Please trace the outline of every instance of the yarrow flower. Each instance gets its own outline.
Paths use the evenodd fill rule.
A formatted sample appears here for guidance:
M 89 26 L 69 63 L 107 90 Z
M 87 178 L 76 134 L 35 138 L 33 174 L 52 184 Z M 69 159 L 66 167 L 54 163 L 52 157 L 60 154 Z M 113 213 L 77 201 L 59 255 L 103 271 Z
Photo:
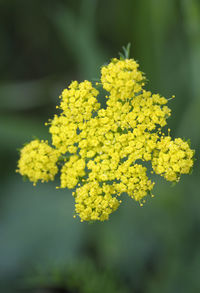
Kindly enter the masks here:
M 149 178 L 147 169 L 144 163 L 149 161 L 152 167 L 152 171 L 170 181 L 178 182 L 182 174 L 189 174 L 193 165 L 194 151 L 190 149 L 189 143 L 179 138 L 172 139 L 169 133 L 165 135 L 162 128 L 167 124 L 166 120 L 170 117 L 171 111 L 167 105 L 168 100 L 158 94 L 154 94 L 144 89 L 145 83 L 145 76 L 139 69 L 136 60 L 123 58 L 119 59 L 113 58 L 110 63 L 101 68 L 101 79 L 96 88 L 88 80 L 80 83 L 74 81 L 63 91 L 60 97 L 60 113 L 47 123 L 52 139 L 52 147 L 45 141 L 34 140 L 21 149 L 17 172 L 26 177 L 35 184 L 39 181 L 46 182 L 53 179 L 58 172 L 60 165 L 60 188 L 76 189 L 73 193 L 75 200 L 75 211 L 82 221 L 107 220 L 110 214 L 118 208 L 122 201 L 121 194 L 125 193 L 136 201 L 142 206 L 147 195 L 153 196 L 151 192 L 155 183 Z M 102 88 L 107 92 L 106 99 L 106 107 L 102 109 L 98 98 L 99 92 L 97 88 Z

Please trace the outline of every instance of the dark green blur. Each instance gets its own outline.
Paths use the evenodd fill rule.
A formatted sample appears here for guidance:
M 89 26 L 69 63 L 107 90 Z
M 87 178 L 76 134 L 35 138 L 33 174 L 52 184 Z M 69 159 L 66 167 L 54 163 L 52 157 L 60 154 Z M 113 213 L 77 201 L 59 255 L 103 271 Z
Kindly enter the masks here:
M 64 0 L 42 0 L 0 0 L 0 157 L 1 161 L 0 216 L 0 292 L 23 292 L 40 293 L 63 292 L 94 293 L 128 293 L 192 293 L 200 292 L 200 169 L 199 164 L 200 126 L 200 0 L 194 0 Z M 72 191 L 54 189 L 59 183 L 38 184 L 35 188 L 30 182 L 23 182 L 22 177 L 15 173 L 18 157 L 18 149 L 34 137 L 49 138 L 48 129 L 44 124 L 48 119 L 53 117 L 60 92 L 73 80 L 95 79 L 99 77 L 99 67 L 113 57 L 117 57 L 121 47 L 131 42 L 131 56 L 139 62 L 141 71 L 145 72 L 148 80 L 147 88 L 166 97 L 177 96 L 169 104 L 172 110 L 172 116 L 169 120 L 172 136 L 191 139 L 191 147 L 196 150 L 196 161 L 192 175 L 182 176 L 181 180 L 175 187 L 156 176 L 155 198 L 147 201 L 143 208 L 124 195 L 121 207 L 113 214 L 108 222 L 89 224 L 73 218 L 74 206 Z

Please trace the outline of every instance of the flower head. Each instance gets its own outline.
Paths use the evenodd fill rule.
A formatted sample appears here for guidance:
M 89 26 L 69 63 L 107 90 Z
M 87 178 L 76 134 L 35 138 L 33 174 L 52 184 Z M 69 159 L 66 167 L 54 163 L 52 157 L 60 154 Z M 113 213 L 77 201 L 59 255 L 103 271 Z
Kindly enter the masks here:
M 22 175 L 26 175 L 32 182 L 53 180 L 55 175 L 58 171 L 57 160 L 62 161 L 60 173 L 60 188 L 76 188 L 73 193 L 75 200 L 75 211 L 83 221 L 99 220 L 103 221 L 108 219 L 110 214 L 120 206 L 122 193 L 126 193 L 141 205 L 145 202 L 145 197 L 150 194 L 155 183 L 149 178 L 148 169 L 144 166 L 144 162 L 150 162 L 155 173 L 160 175 L 169 181 L 178 181 L 181 175 L 189 173 L 193 165 L 193 159 L 194 151 L 190 149 L 189 144 L 180 138 L 172 139 L 169 134 L 165 136 L 162 129 L 166 124 L 171 112 L 168 106 L 168 100 L 158 94 L 154 94 L 144 89 L 145 81 L 143 73 L 139 69 L 137 62 L 132 59 L 119 60 L 115 58 L 108 65 L 101 67 L 101 85 L 107 92 L 106 108 L 100 108 L 100 104 L 97 98 L 99 93 L 88 80 L 81 83 L 74 81 L 62 92 L 60 106 L 61 113 L 54 116 L 50 123 L 49 131 L 52 137 L 52 144 L 54 148 L 50 147 L 47 142 L 35 140 L 24 147 L 21 151 L 21 155 L 18 165 L 18 172 Z
M 20 152 L 20 158 L 18 162 L 18 168 L 17 172 L 18 172 L 23 176 L 27 176 L 29 180 L 36 184 L 40 179 L 43 183 L 54 179 L 55 176 L 58 171 L 56 164 L 59 156 L 59 152 L 48 145 L 46 141 L 33 140 L 28 144 L 23 147 Z

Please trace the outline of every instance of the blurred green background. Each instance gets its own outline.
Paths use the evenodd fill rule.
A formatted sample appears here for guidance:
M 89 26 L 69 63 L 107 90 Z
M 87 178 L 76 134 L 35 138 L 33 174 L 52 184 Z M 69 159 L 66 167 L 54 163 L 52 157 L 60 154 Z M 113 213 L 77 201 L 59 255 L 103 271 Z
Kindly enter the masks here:
M 194 0 L 75 0 L 29 1 L 0 0 L 0 156 L 1 160 L 0 231 L 0 292 L 72 292 L 95 293 L 99 292 L 168 293 L 200 292 L 200 171 L 198 158 L 200 141 L 200 0 Z M 190 138 L 197 158 L 192 176 L 184 176 L 175 187 L 156 177 L 155 198 L 147 202 L 143 208 L 130 199 L 126 198 L 118 211 L 113 214 L 108 222 L 91 224 L 79 222 L 79 218 L 73 219 L 74 202 L 70 191 L 54 189 L 58 182 L 33 186 L 15 173 L 18 157 L 18 149 L 35 136 L 39 138 L 48 138 L 48 129 L 43 124 L 54 115 L 60 92 L 73 80 L 79 81 L 98 77 L 100 66 L 113 57 L 117 57 L 121 47 L 131 41 L 131 56 L 139 61 L 141 70 L 146 73 L 149 82 L 147 88 L 168 97 L 175 94 L 177 99 L 170 101 L 172 116 L 168 121 L 174 137 Z

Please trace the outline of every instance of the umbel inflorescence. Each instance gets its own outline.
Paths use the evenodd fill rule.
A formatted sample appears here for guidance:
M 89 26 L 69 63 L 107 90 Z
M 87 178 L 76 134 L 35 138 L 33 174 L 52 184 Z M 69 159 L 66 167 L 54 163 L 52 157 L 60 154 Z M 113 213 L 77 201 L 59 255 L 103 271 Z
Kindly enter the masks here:
M 192 169 L 194 151 L 190 147 L 188 143 L 180 138 L 172 139 L 169 133 L 165 135 L 162 128 L 166 125 L 166 120 L 172 114 L 167 105 L 168 100 L 158 94 L 154 94 L 144 89 L 145 83 L 145 78 L 143 74 L 138 68 L 138 63 L 132 59 L 115 59 L 101 68 L 101 81 L 93 86 L 89 80 L 79 83 L 75 81 L 70 84 L 68 88 L 64 89 L 60 97 L 60 114 L 55 115 L 53 119 L 49 121 L 49 131 L 52 137 L 52 147 L 45 141 L 35 139 L 21 149 L 17 172 L 26 177 L 35 185 L 40 179 L 43 183 L 54 179 L 60 168 L 60 188 L 75 188 L 73 195 L 75 199 L 75 211 L 82 221 L 98 220 L 103 221 L 108 219 L 110 214 L 118 208 L 121 202 L 120 195 L 125 193 L 143 205 L 146 196 L 151 194 L 154 184 L 147 176 L 146 161 L 152 167 L 151 171 L 162 176 L 167 180 L 177 182 L 182 174 L 188 174 Z M 95 88 L 102 88 L 107 92 L 106 99 L 106 107 L 102 108 L 98 99 L 99 91 Z

